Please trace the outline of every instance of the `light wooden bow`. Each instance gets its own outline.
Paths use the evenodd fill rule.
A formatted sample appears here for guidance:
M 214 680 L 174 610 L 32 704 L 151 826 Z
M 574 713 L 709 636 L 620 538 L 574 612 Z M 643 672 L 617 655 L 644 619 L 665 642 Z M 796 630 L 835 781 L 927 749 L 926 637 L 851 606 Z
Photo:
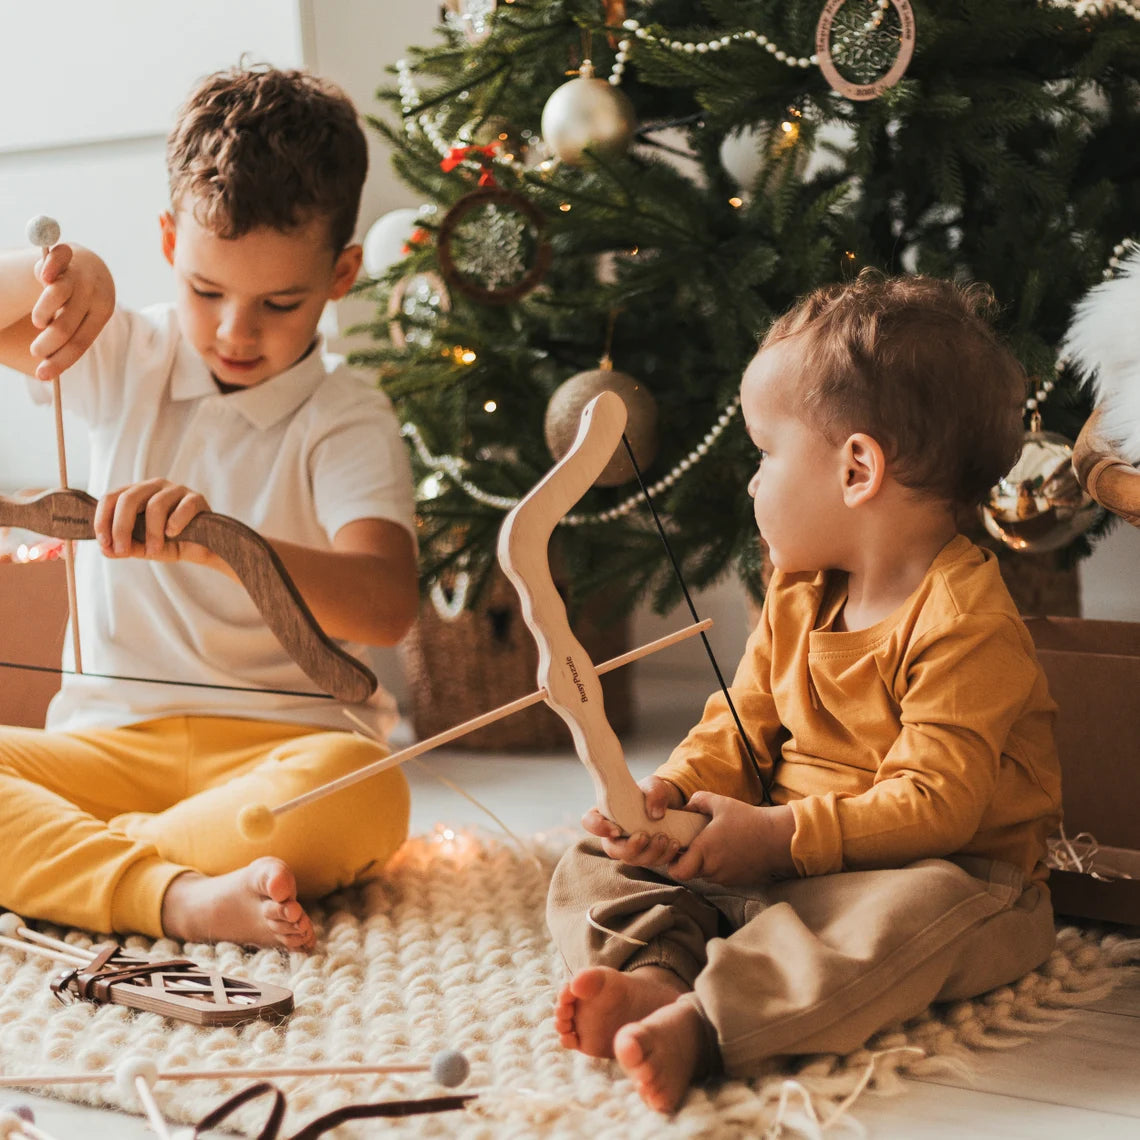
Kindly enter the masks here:
M 545 693 L 545 701 L 570 728 L 577 754 L 593 778 L 598 809 L 627 833 L 665 833 L 687 846 L 708 820 L 698 813 L 669 810 L 663 820 L 651 820 L 644 810 L 644 795 L 629 772 L 620 742 L 605 714 L 601 685 L 595 666 L 571 630 L 565 606 L 555 586 L 549 564 L 548 545 L 555 526 L 596 480 L 620 445 L 626 420 L 625 404 L 615 392 L 603 391 L 583 410 L 577 437 L 568 452 L 507 516 L 499 533 L 498 554 L 500 564 L 520 595 L 523 616 L 539 647 L 538 682 Z
M 1140 526 L 1140 471 L 1117 454 L 1101 434 L 1103 409 L 1097 407 L 1082 429 L 1074 446 L 1072 461 L 1078 480 L 1093 499 L 1134 526 Z
M 371 671 L 333 642 L 322 630 L 272 546 L 254 530 L 230 516 L 204 511 L 191 521 L 177 538 L 201 544 L 229 565 L 250 596 L 268 626 L 292 658 L 324 692 L 344 702 L 364 702 L 377 688 L 377 679 Z M 0 495 L 0 525 L 24 528 L 41 535 L 67 540 L 94 539 L 95 498 L 75 489 L 62 489 L 24 500 Z M 136 541 L 145 541 L 145 520 L 140 515 L 133 534 Z

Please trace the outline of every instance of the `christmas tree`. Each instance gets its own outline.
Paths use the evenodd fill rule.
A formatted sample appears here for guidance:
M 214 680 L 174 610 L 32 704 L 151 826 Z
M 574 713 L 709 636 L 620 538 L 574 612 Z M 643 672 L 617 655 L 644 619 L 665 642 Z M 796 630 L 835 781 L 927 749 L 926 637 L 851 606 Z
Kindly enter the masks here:
M 986 282 L 1002 304 L 1001 329 L 1031 377 L 1026 407 L 1071 441 L 1089 411 L 1086 397 L 1058 354 L 1074 305 L 1110 268 L 1140 216 L 1140 9 L 1123 0 L 498 0 L 449 0 L 437 43 L 407 51 L 372 123 L 389 141 L 400 177 L 423 199 L 421 209 L 390 214 L 370 233 L 365 255 L 377 308 L 373 348 L 359 354 L 394 400 L 414 448 L 424 578 L 449 587 L 461 571 L 477 587 L 492 562 L 503 513 L 535 484 L 573 440 L 579 408 L 603 386 L 627 398 L 631 448 L 688 584 L 700 588 L 733 573 L 759 598 L 763 563 L 745 487 L 756 463 L 735 403 L 740 376 L 770 320 L 806 291 L 872 267 Z M 556 533 L 558 558 L 579 599 L 604 584 L 665 610 L 679 589 L 628 459 L 620 456 Z M 1093 511 L 1045 516 L 1031 548 L 1087 553 Z

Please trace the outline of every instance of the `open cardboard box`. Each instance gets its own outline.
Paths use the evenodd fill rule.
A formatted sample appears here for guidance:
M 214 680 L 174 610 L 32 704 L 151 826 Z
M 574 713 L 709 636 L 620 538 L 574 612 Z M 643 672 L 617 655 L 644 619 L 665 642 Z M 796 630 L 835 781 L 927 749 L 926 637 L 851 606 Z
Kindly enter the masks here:
M 23 563 L 0 561 L 0 660 L 49 668 L 58 668 L 67 616 L 66 567 L 61 559 Z M 58 673 L 0 668 L 0 724 L 42 728 L 48 703 L 61 684 Z
M 1065 834 L 1071 842 L 1086 832 L 1096 843 L 1072 843 L 1081 858 L 1080 866 L 1097 874 L 1071 870 L 1053 870 L 1049 879 L 1057 914 L 1140 926 L 1140 623 L 1058 618 L 1036 618 L 1026 621 L 1058 706 L 1057 741 L 1062 770 Z

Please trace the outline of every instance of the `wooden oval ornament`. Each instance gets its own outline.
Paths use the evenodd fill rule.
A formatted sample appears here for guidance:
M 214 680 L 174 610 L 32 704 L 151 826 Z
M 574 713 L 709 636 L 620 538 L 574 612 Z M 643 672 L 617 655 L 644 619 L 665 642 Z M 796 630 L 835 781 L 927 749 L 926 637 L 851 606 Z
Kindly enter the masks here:
M 913 54 L 915 41 L 915 28 L 914 15 L 909 0 L 890 0 L 899 24 L 897 53 L 891 66 L 878 78 L 862 83 L 847 78 L 838 68 L 832 50 L 832 33 L 836 18 L 845 5 L 856 2 L 853 0 L 828 0 L 818 22 L 816 30 L 816 54 L 821 72 L 835 91 L 852 100 L 864 101 L 876 98 L 899 81 L 906 70 Z

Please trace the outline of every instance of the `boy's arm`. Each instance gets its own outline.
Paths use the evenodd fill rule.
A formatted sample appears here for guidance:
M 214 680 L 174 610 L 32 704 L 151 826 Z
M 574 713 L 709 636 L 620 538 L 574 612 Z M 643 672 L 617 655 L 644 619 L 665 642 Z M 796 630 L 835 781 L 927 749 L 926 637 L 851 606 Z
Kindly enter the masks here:
M 40 265 L 41 253 L 36 250 L 0 252 L 0 364 L 45 381 L 59 375 L 88 349 L 115 309 L 115 287 L 109 271 L 101 259 L 91 251 L 61 243 L 54 246 Z
M 334 536 L 332 553 L 278 540 L 270 540 L 319 624 L 331 637 L 378 646 L 393 646 L 406 634 L 417 614 L 419 601 L 417 564 L 413 540 L 405 527 L 389 520 L 370 518 L 347 523 Z
M 267 537 L 318 624 L 330 637 L 378 646 L 394 646 L 410 628 L 418 609 L 417 562 L 412 538 L 405 528 L 389 520 L 370 518 L 347 523 L 334 535 L 332 552 Z M 177 540 L 180 533 L 198 513 L 211 509 L 203 497 L 183 486 L 159 479 L 124 487 L 103 497 L 95 511 L 95 532 L 104 556 L 119 558 L 141 557 L 159 561 L 181 561 L 210 567 L 237 581 L 236 573 L 222 558 L 198 544 Z M 146 542 L 134 541 L 133 532 L 138 514 L 145 512 L 147 525 Z
M 906 690 L 900 701 L 900 731 L 866 792 L 851 796 L 815 795 L 791 802 L 797 828 L 791 849 L 799 874 L 814 875 L 849 870 L 901 866 L 921 858 L 946 856 L 962 849 L 977 833 L 982 817 L 992 800 L 1009 734 L 1040 681 L 1039 667 L 1011 619 L 997 615 L 961 615 L 920 644 L 906 667 Z

